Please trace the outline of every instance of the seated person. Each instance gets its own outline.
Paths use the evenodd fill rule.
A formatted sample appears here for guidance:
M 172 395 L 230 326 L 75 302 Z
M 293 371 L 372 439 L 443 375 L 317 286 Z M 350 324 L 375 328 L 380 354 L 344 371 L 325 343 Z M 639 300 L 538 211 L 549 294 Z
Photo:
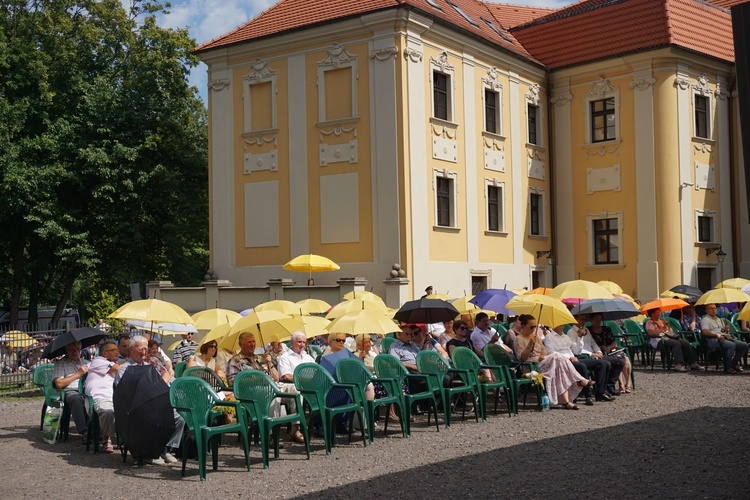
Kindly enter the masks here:
M 572 402 L 584 387 L 592 384 L 577 372 L 568 358 L 558 352 L 548 354 L 541 340 L 537 334 L 537 321 L 533 316 L 523 313 L 520 317 L 522 329 L 521 335 L 516 339 L 515 350 L 517 358 L 523 362 L 529 361 L 538 363 L 546 382 L 546 390 L 551 404 L 560 405 L 562 409 L 577 410 L 578 406 Z
M 148 354 L 146 359 L 151 364 L 161 373 L 165 372 L 169 374 L 169 381 L 166 383 L 170 384 L 174 379 L 174 373 L 171 367 L 171 362 L 168 365 L 161 353 L 162 352 L 158 342 L 155 340 L 148 340 Z
M 444 330 L 439 336 L 438 341 L 444 348 L 451 339 L 455 338 L 455 334 L 453 324 L 454 326 L 454 320 L 450 320 L 444 323 Z
M 70 409 L 70 413 L 74 421 L 77 432 L 81 435 L 81 440 L 85 445 L 87 442 L 87 419 L 84 398 L 78 391 L 79 379 L 85 375 L 88 371 L 88 362 L 82 359 L 81 354 L 82 345 L 81 342 L 74 342 L 66 345 L 66 355 L 55 362 L 52 376 L 54 387 L 65 392 L 65 403 Z
M 441 344 L 419 327 L 413 327 L 413 332 L 412 341 L 417 344 L 422 346 L 422 350 L 432 350 L 438 352 L 446 361 L 450 363 L 450 358 L 448 353 Z
M 717 315 L 717 308 L 716 304 L 706 304 L 705 309 L 706 315 L 701 319 L 700 326 L 702 335 L 706 338 L 707 346 L 713 350 L 720 348 L 726 350 L 724 358 L 724 371 L 731 374 L 744 371 L 741 365 L 742 358 L 748 350 L 748 344 L 732 338 L 729 332 L 729 327 Z
M 227 365 L 227 369 L 226 373 L 228 385 L 232 385 L 236 374 L 243 370 L 253 369 L 261 371 L 267 374 L 273 381 L 278 383 L 280 378 L 279 373 L 273 364 L 269 353 L 266 353 L 262 356 L 255 354 L 256 345 L 256 339 L 252 332 L 245 331 L 239 334 L 238 343 L 240 351 L 231 358 Z
M 618 352 L 618 347 L 612 331 L 609 327 L 603 324 L 603 315 L 599 313 L 591 314 L 591 323 L 588 329 L 590 334 L 605 355 L 621 359 L 623 363 L 623 368 L 619 377 L 620 391 L 610 385 L 608 392 L 613 395 L 618 396 L 623 392 L 628 393 L 632 392 L 631 379 L 632 366 L 629 358 L 624 352 Z
M 214 371 L 221 379 L 226 381 L 227 377 L 225 372 L 217 361 L 218 340 L 211 340 L 209 342 L 202 344 L 192 356 L 188 359 L 186 367 L 188 368 L 195 366 L 205 367 Z
M 572 326 L 568 332 L 568 336 L 573 343 L 572 352 L 577 356 L 584 353 L 594 359 L 598 359 L 604 361 L 609 374 L 604 387 L 602 388 L 597 385 L 596 390 L 597 395 L 601 394 L 605 396 L 600 400 L 607 401 L 613 397 L 612 391 L 616 387 L 620 375 L 625 365 L 622 359 L 612 356 L 608 356 L 604 355 L 601 349 L 595 341 L 586 326 L 586 315 L 576 315 L 576 319 L 578 323 Z
M 284 354 L 288 349 L 284 343 L 277 341 L 271 341 L 267 347 L 266 350 L 271 356 L 272 361 L 274 366 L 278 366 L 278 358 Z
M 121 363 L 128 359 L 130 355 L 130 334 L 120 334 L 118 338 L 118 363 Z
M 649 320 L 645 323 L 645 331 L 650 340 L 650 345 L 656 349 L 662 341 L 665 348 L 671 351 L 674 359 L 674 370 L 680 372 L 686 372 L 690 369 L 697 370 L 701 369 L 697 362 L 697 354 L 688 340 L 680 338 L 674 338 L 670 336 L 675 335 L 666 321 L 660 319 L 661 311 L 657 308 L 648 311 Z
M 294 371 L 299 364 L 306 363 L 314 363 L 314 359 L 306 352 L 307 339 L 305 334 L 301 332 L 293 332 L 291 340 L 291 348 L 286 350 L 278 359 L 277 364 L 280 379 L 279 386 L 281 391 L 287 393 L 299 394 L 294 382 Z M 304 437 L 300 431 L 298 424 L 293 424 L 290 435 L 290 440 L 299 443 L 304 443 Z
M 119 353 L 117 344 L 108 340 L 101 343 L 99 350 L 99 356 L 95 357 L 90 364 L 85 384 L 85 394 L 93 398 L 95 411 L 98 415 L 101 433 L 102 449 L 103 453 L 113 453 L 114 449 L 111 441 L 115 434 L 115 428 L 113 398 L 113 387 L 114 377 L 120 366 L 117 362 Z
M 457 320 L 453 322 L 454 338 L 448 341 L 446 345 L 446 348 L 450 356 L 456 347 L 465 347 L 475 351 L 474 346 L 470 338 L 470 334 L 467 323 L 462 320 Z
M 189 332 L 180 335 L 184 338 L 174 350 L 173 355 L 173 365 L 182 362 L 186 362 L 190 356 L 194 354 L 194 352 L 197 348 L 198 344 L 192 340 L 193 338 L 193 333 Z
M 513 354 L 510 348 L 504 344 L 496 330 L 490 326 L 490 320 L 488 314 L 481 312 L 477 314 L 475 321 L 476 326 L 471 334 L 471 340 L 474 345 L 474 352 L 484 361 L 484 355 L 483 350 L 486 345 L 493 343 L 502 346 L 508 354 Z

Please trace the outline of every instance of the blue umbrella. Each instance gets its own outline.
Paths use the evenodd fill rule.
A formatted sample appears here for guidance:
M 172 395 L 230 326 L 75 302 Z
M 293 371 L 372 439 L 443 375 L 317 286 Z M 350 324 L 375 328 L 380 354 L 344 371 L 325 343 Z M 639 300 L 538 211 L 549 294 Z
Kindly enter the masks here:
M 589 315 L 597 313 L 602 314 L 604 320 L 612 320 L 623 319 L 635 316 L 640 315 L 641 311 L 636 308 L 633 304 L 626 300 L 614 299 L 590 299 L 582 302 L 573 308 L 571 312 L 574 316 L 581 314 Z
M 515 313 L 505 308 L 505 306 L 516 294 L 510 290 L 502 289 L 489 289 L 479 293 L 473 298 L 468 301 L 483 309 L 493 311 L 508 316 L 515 316 Z

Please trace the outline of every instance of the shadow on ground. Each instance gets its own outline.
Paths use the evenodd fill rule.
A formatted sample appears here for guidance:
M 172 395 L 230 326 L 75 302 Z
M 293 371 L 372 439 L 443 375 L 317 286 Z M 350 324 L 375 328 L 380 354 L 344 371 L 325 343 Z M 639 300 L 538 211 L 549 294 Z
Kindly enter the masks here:
M 507 497 L 534 498 L 734 498 L 746 496 L 750 487 L 748 439 L 750 408 L 698 408 L 691 411 L 605 428 L 598 430 L 564 436 L 511 447 L 503 447 L 482 453 L 472 453 L 469 448 L 461 458 L 413 468 L 407 464 L 405 470 L 300 497 L 305 498 L 379 498 L 405 496 L 411 498 Z

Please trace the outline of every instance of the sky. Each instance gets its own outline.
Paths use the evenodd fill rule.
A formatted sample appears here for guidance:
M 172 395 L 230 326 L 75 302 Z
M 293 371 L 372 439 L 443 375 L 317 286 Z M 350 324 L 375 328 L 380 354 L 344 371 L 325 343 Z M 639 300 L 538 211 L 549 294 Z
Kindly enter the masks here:
M 158 15 L 158 23 L 165 28 L 181 28 L 188 27 L 192 37 L 200 44 L 226 33 L 243 24 L 276 3 L 276 0 L 170 0 L 171 6 L 167 15 Z M 206 64 L 200 63 L 197 67 L 192 69 L 190 76 L 190 84 L 196 86 L 202 99 L 206 102 L 207 88 Z M 572 3 L 574 0 L 503 0 L 502 3 L 551 7 L 559 7 Z M 120 0 L 126 6 L 130 5 L 130 0 Z

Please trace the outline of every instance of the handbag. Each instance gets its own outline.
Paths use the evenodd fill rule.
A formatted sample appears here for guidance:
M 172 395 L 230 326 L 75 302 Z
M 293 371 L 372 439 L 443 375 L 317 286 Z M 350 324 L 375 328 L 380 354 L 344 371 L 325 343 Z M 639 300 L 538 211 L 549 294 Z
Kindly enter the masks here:
M 46 407 L 43 424 L 43 440 L 49 444 L 55 444 L 59 428 L 61 416 L 62 416 L 64 403 L 57 401 Z

